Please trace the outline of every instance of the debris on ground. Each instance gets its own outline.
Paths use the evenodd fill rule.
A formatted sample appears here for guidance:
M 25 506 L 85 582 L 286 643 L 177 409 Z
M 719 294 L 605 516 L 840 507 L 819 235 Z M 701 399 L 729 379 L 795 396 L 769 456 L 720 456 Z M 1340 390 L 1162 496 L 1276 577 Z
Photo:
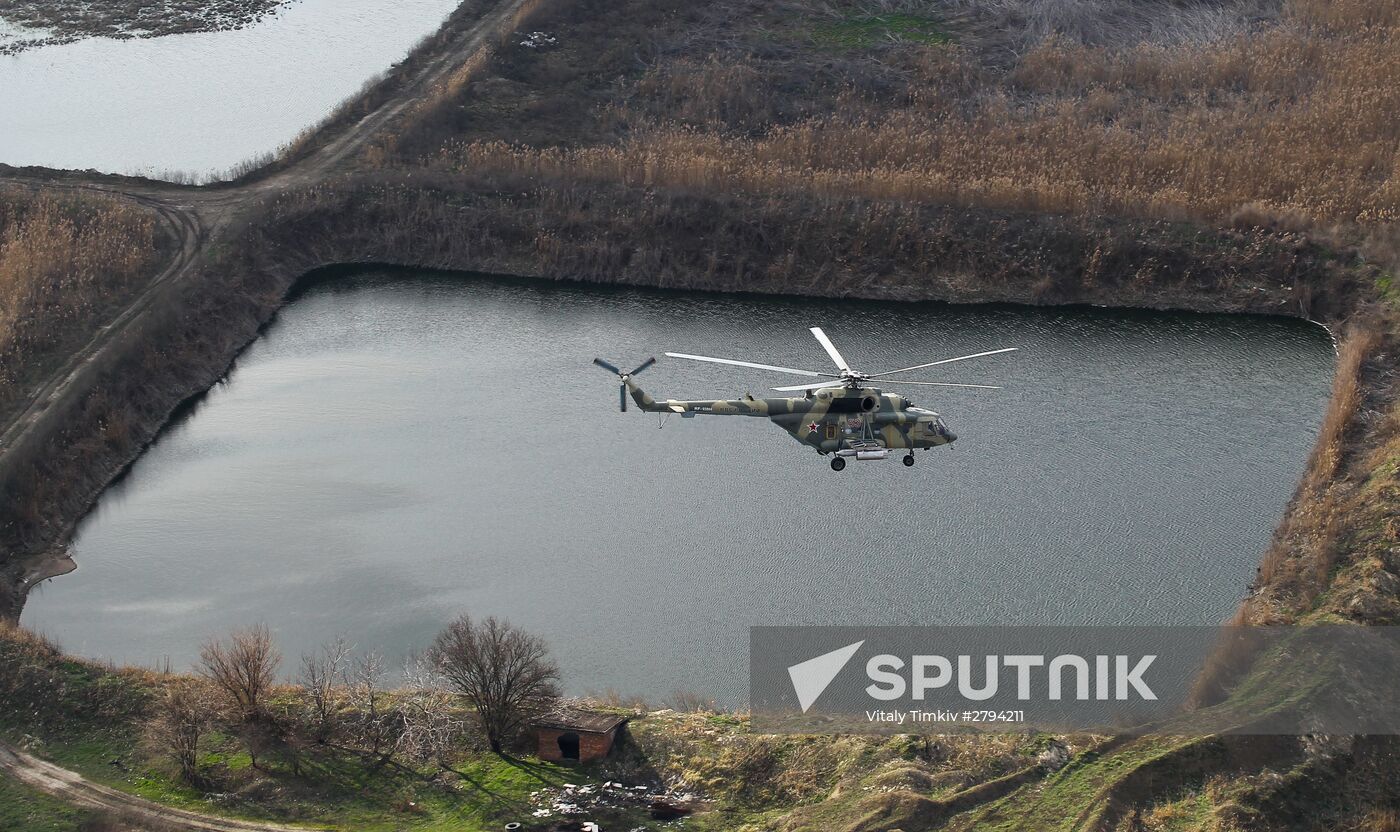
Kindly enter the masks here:
M 692 813 L 699 798 L 696 794 L 668 789 L 656 789 L 643 785 L 628 786 L 621 782 L 608 780 L 599 785 L 579 785 L 565 782 L 558 787 L 540 789 L 530 794 L 530 803 L 534 806 L 533 817 L 541 819 L 556 817 L 583 820 L 591 815 L 607 810 L 646 809 L 655 820 L 673 820 Z M 587 830 L 591 824 L 596 831 L 597 824 L 586 820 L 579 828 Z
M 527 48 L 537 49 L 558 44 L 557 38 L 544 32 L 537 31 L 526 34 L 520 42 L 520 46 Z
M 1071 755 L 1071 749 L 1062 741 L 1056 739 L 1050 741 L 1046 748 L 1038 756 L 1037 761 L 1041 766 L 1050 771 L 1057 771 L 1065 766 L 1069 762 Z

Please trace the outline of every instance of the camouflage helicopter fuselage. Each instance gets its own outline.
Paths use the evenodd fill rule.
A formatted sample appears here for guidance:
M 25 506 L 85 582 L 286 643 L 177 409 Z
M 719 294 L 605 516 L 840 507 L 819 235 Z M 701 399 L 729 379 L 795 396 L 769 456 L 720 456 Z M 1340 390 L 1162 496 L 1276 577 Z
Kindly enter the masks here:
M 956 438 L 937 413 L 915 406 L 901 395 L 883 392 L 876 388 L 841 385 L 839 381 L 799 397 L 765 398 L 746 397 L 731 400 L 657 401 L 628 377 L 623 381 L 637 405 L 647 412 L 676 413 L 688 418 L 698 414 L 764 417 L 789 433 L 795 440 L 824 454 L 880 449 L 920 449 L 949 444 Z

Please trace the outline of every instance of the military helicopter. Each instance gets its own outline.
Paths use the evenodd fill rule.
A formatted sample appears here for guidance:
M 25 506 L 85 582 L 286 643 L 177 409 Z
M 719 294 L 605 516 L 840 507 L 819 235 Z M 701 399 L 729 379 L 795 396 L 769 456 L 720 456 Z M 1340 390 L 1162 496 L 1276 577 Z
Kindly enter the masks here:
M 825 379 L 805 384 L 771 388 L 780 392 L 804 391 L 802 397 L 756 398 L 749 394 L 735 400 L 657 401 L 637 385 L 633 378 L 657 362 L 653 356 L 628 373 L 598 357 L 593 363 L 620 377 L 620 410 L 626 413 L 628 394 L 644 412 L 675 413 L 687 418 L 700 414 L 767 417 L 803 445 L 814 448 L 821 456 L 832 455 L 830 466 L 835 472 L 845 469 L 848 458 L 860 461 L 886 459 L 892 449 L 908 449 L 902 460 L 905 467 L 915 464 L 913 451 L 949 444 L 957 439 L 937 413 L 917 406 L 901 394 L 885 393 L 870 384 L 898 384 L 977 389 L 1002 389 L 988 385 L 886 379 L 890 375 L 1009 352 L 1018 348 L 1004 348 L 873 374 L 853 370 L 819 326 L 809 329 L 839 369 L 840 373 L 820 372 L 731 359 L 667 352 L 668 357 L 771 371 Z

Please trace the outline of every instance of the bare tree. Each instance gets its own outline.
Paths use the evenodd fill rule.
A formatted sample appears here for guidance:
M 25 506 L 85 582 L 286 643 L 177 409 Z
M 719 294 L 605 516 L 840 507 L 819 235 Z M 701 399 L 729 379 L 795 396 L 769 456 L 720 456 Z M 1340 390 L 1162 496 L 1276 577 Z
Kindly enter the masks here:
M 232 731 L 242 739 L 249 752 L 253 768 L 259 768 L 259 756 L 280 745 L 283 733 L 267 711 L 266 698 L 274 683 L 281 658 L 268 630 L 263 624 L 233 632 L 227 644 L 213 638 L 201 648 L 199 671 L 223 697 L 231 712 Z
M 349 725 L 353 733 L 353 741 L 382 762 L 387 761 L 393 752 L 395 714 L 386 707 L 386 693 L 382 686 L 384 664 L 382 656 L 373 650 L 354 660 L 349 672 L 349 701 L 353 715 Z
M 210 693 L 202 683 L 192 680 L 179 680 L 168 684 L 154 702 L 152 717 L 146 726 L 145 742 L 152 751 L 169 757 L 179 766 L 181 778 L 187 783 L 197 786 L 203 781 L 198 772 L 199 742 L 213 725 L 213 711 Z
M 260 624 L 251 628 L 233 632 L 227 644 L 215 639 L 210 640 L 201 648 L 199 672 L 224 694 L 239 716 L 246 722 L 260 721 L 266 714 L 266 697 L 274 682 L 281 657 L 266 626 Z
M 299 680 L 307 696 L 313 737 L 316 742 L 324 744 L 330 735 L 336 708 L 336 687 L 344 682 L 351 649 L 344 637 L 338 636 L 333 640 L 323 645 L 318 652 L 303 654 Z
M 455 697 L 445 689 L 444 680 L 429 658 L 421 655 L 406 659 L 403 673 L 404 683 L 399 705 L 401 721 L 401 731 L 396 744 L 396 751 L 406 759 L 419 763 L 436 760 L 442 763 L 463 733 L 464 726 L 455 712 Z
M 493 751 L 500 753 L 505 743 L 513 739 L 531 716 L 552 707 L 558 697 L 558 668 L 548 657 L 548 650 L 543 640 L 513 627 L 507 622 L 489 616 L 478 623 L 464 615 L 448 625 L 436 638 L 432 652 L 436 664 L 451 685 L 475 707 Z

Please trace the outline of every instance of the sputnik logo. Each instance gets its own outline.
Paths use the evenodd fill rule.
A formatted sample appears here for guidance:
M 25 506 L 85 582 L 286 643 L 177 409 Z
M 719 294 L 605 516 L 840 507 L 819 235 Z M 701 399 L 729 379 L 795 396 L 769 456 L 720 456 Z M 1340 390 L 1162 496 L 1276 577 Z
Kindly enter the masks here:
M 802 712 L 806 713 L 864 643 L 863 640 L 788 667 L 788 672 L 798 699 Z

